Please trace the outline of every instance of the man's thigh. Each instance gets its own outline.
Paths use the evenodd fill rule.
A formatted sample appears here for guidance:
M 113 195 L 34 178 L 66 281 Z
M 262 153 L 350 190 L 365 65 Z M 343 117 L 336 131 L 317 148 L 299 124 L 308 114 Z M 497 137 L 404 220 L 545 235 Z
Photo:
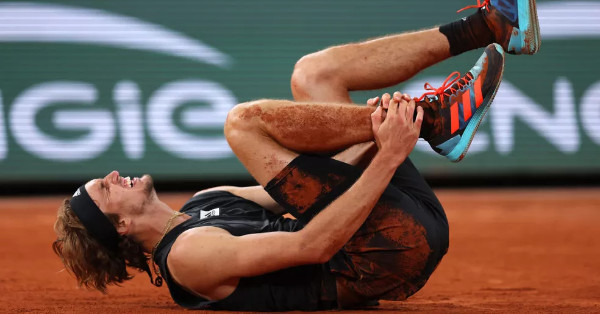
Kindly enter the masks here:
M 265 188 L 271 197 L 297 218 L 306 223 L 319 212 L 347 190 L 360 176 L 363 169 L 328 157 L 305 155 L 300 155 L 295 158 L 268 182 Z M 399 191 L 403 192 L 410 197 L 425 204 L 430 209 L 440 212 L 445 220 L 442 208 L 434 193 L 408 158 L 396 171 L 388 188 L 384 193 L 393 196 Z
M 305 224 L 309 222 L 313 217 L 347 190 L 360 176 L 362 172 L 359 168 L 327 157 L 304 155 L 300 155 L 294 159 L 269 182 L 265 187 L 270 196 L 296 218 Z

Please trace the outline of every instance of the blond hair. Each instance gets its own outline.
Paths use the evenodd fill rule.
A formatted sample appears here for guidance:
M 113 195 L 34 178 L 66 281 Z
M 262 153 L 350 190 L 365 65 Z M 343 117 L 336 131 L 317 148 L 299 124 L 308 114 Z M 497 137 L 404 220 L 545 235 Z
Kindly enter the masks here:
M 104 247 L 89 234 L 71 208 L 70 199 L 65 199 L 59 208 L 54 228 L 58 238 L 52 245 L 53 250 L 61 259 L 66 269 L 76 277 L 79 285 L 88 288 L 93 288 L 105 293 L 108 284 L 119 284 L 134 277 L 127 272 L 127 266 L 134 267 L 141 271 L 147 270 L 149 258 L 140 244 L 123 235 L 117 251 L 112 251 Z M 106 215 L 113 224 L 118 223 L 118 215 L 114 214 Z

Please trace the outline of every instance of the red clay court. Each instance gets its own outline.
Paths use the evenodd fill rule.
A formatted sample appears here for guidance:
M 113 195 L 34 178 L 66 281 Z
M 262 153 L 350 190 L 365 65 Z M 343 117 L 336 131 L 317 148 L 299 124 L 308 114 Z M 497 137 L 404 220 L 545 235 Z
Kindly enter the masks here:
M 529 313 L 533 312 L 556 313 L 600 313 L 600 188 L 583 189 L 442 190 L 437 191 L 449 219 L 451 240 L 449 252 L 424 289 L 405 302 L 383 302 L 371 311 L 423 313 Z M 171 300 L 166 287 L 154 288 L 145 274 L 138 274 L 135 279 L 119 287 L 110 287 L 108 295 L 77 288 L 75 281 L 63 268 L 59 260 L 51 250 L 51 243 L 55 238 L 52 227 L 61 197 L 0 198 L 0 240 L 3 244 L 0 250 L 0 312 L 15 313 L 168 313 L 184 311 Z M 162 199 L 175 208 L 179 208 L 191 194 L 162 194 Z

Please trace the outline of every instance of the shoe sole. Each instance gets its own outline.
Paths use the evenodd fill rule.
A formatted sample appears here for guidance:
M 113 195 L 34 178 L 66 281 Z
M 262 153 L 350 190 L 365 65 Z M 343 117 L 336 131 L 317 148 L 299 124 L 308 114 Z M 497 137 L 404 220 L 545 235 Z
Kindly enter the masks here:
M 518 1 L 519 23 L 519 31 L 522 36 L 519 42 L 519 49 L 509 50 L 508 53 L 515 54 L 534 54 L 538 52 L 541 44 L 539 21 L 537 12 L 537 8 L 535 0 L 530 0 L 525 3 L 525 1 Z
M 504 67 L 504 57 L 505 57 L 503 48 L 497 44 L 493 44 L 498 52 L 502 55 L 502 65 L 500 73 L 500 80 L 494 89 L 493 93 L 486 103 L 483 104 L 474 114 L 471 120 L 467 125 L 460 140 L 455 147 L 446 157 L 453 162 L 460 162 L 465 156 L 472 142 L 478 128 L 490 107 L 495 97 L 503 75 Z

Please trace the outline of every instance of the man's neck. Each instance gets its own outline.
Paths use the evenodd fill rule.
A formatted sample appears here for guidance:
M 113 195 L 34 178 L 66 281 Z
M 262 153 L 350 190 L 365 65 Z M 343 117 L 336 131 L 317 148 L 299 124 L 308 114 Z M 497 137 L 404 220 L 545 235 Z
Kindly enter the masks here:
M 144 208 L 144 214 L 135 218 L 135 223 L 132 231 L 130 234 L 135 240 L 143 246 L 146 252 L 150 253 L 158 242 L 161 240 L 167 232 L 191 217 L 185 214 L 175 217 L 177 212 L 173 210 L 166 204 L 161 201 L 157 200 Z M 169 229 L 165 230 L 170 220 L 171 222 Z

